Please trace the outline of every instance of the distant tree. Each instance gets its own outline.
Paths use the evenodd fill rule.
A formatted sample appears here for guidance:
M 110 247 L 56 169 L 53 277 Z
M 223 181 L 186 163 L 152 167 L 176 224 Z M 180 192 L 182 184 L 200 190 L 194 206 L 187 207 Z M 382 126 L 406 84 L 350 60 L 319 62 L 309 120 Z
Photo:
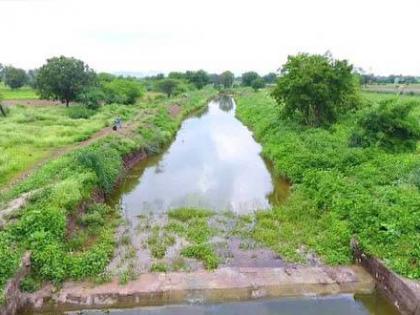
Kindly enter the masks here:
M 263 81 L 267 84 L 272 84 L 276 83 L 277 79 L 277 77 L 276 73 L 270 72 L 272 73 L 268 73 L 268 74 L 263 76 Z
M 38 69 L 32 69 L 27 72 L 27 82 L 30 87 L 35 88 L 36 88 L 36 77 L 38 73 Z
M 213 86 L 217 88 L 219 87 L 221 83 L 220 79 L 220 75 L 215 73 L 211 73 L 213 74 L 209 74 L 210 83 L 214 85 Z
M 186 74 L 181 72 L 170 72 L 168 75 L 168 77 L 169 79 L 182 80 L 186 79 Z
M 106 82 L 110 82 L 117 78 L 115 75 L 108 73 L 102 72 L 98 74 L 97 75 L 97 80 L 101 83 Z
M 319 55 L 299 54 L 295 56 L 289 56 L 287 62 L 282 68 L 280 77 L 277 81 L 277 85 L 272 95 L 279 104 L 284 105 L 283 111 L 287 116 L 292 117 L 298 116 L 304 124 L 315 126 L 332 123 L 336 120 L 338 114 L 356 106 L 358 99 L 358 84 L 352 72 L 353 67 L 345 60 L 334 60 L 330 55 Z
M 242 74 L 241 81 L 242 81 L 242 85 L 245 86 L 251 87 L 252 86 L 252 82 L 260 77 L 257 72 L 251 71 L 250 72 L 246 72 Z
M 203 70 L 198 70 L 200 71 L 192 72 L 188 72 L 186 73 L 187 79 L 190 82 L 198 89 L 201 89 L 205 86 L 210 83 L 210 78 L 208 74 L 208 73 Z
M 220 75 L 220 84 L 222 84 L 224 88 L 228 88 L 232 87 L 234 81 L 234 77 L 235 78 L 233 73 L 229 71 L 226 71 L 221 74 Z
M 251 86 L 255 91 L 259 91 L 258 90 L 265 87 L 265 83 L 262 78 L 258 78 L 253 81 L 252 81 Z
M 82 61 L 74 58 L 70 58 L 63 56 L 55 57 L 47 60 L 47 63 L 40 68 L 37 77 L 36 86 L 41 96 L 48 99 L 57 99 L 69 106 L 70 101 L 75 101 L 78 95 L 94 84 L 96 77 L 95 73 Z
M 4 80 L 6 85 L 13 89 L 17 89 L 23 86 L 27 83 L 27 76 L 25 70 L 16 68 L 11 66 L 8 66 L 4 68 Z
M 172 95 L 173 95 L 176 90 L 178 86 L 178 81 L 171 79 L 166 79 L 164 80 L 163 80 L 158 83 L 158 87 L 160 91 L 166 94 L 169 99 Z

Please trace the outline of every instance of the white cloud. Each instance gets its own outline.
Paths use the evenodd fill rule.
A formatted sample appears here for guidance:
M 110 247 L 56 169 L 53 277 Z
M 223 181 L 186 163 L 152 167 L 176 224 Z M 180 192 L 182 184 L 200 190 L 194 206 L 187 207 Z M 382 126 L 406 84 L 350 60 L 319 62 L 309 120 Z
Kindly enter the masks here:
M 420 45 L 416 20 L 420 9 L 420 2 L 416 0 L 341 0 L 257 0 L 157 0 L 151 1 L 131 0 L 0 0 L 1 28 L 0 62 L 13 64 L 26 68 L 38 67 L 49 57 L 62 54 L 78 57 L 99 71 L 165 71 L 203 68 L 213 73 L 229 69 L 238 72 L 253 69 L 263 73 L 274 70 L 282 64 L 288 55 L 301 51 L 322 53 L 329 50 L 337 57 L 346 58 L 357 65 L 377 73 L 395 73 L 420 74 Z

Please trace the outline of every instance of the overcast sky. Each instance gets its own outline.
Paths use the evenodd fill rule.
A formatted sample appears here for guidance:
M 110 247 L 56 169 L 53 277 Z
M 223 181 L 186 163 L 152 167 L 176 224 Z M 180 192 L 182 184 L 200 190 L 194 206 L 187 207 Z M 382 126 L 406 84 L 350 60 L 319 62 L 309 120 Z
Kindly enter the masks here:
M 218 0 L 31 0 L 0 0 L 0 63 L 12 64 L 27 69 L 41 66 L 48 57 L 59 55 L 73 56 L 83 60 L 97 71 L 130 71 L 137 72 L 182 70 L 202 68 L 210 72 L 219 72 L 228 69 L 238 73 L 252 69 L 263 73 L 275 70 L 285 62 L 287 55 L 299 52 L 323 53 L 329 49 L 335 57 L 348 59 L 356 65 L 379 74 L 399 73 L 420 75 L 420 0 Z

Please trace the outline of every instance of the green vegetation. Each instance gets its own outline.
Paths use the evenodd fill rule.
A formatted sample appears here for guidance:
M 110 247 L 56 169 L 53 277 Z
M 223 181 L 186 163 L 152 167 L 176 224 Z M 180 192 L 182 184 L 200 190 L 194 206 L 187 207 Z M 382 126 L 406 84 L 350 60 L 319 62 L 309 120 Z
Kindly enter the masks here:
M 277 81 L 277 85 L 272 94 L 275 99 L 280 105 L 284 113 L 287 117 L 294 118 L 307 125 L 314 126 L 327 125 L 334 122 L 337 119 L 338 115 L 356 107 L 359 103 L 358 96 L 358 83 L 355 77 L 352 73 L 353 67 L 345 60 L 335 60 L 331 57 L 327 55 L 319 55 L 299 54 L 295 56 L 289 56 L 287 63 L 283 66 L 281 71 L 282 75 Z
M 14 90 L 10 88 L 5 86 L 1 81 L 0 84 L 0 94 L 2 94 L 4 99 L 7 100 L 16 100 L 33 99 L 37 99 L 40 97 L 36 94 L 35 90 L 30 87 L 26 86 Z
M 95 112 L 86 110 L 83 106 L 76 105 L 67 109 L 61 106 L 17 106 L 9 107 L 9 114 L 4 118 L 0 117 L 2 127 L 0 131 L 0 187 L 22 172 L 57 150 L 64 147 L 87 139 L 96 132 L 111 125 L 116 116 L 120 116 L 125 121 L 133 117 L 135 113 L 141 109 L 139 106 L 133 107 L 110 105 L 102 107 Z M 14 158 L 19 155 L 19 159 Z
M 98 140 L 89 146 L 77 149 L 45 164 L 26 180 L 16 185 L 0 196 L 0 205 L 27 192 L 33 192 L 26 205 L 4 229 L 0 231 L 0 285 L 3 286 L 14 273 L 25 249 L 31 251 L 32 269 L 32 277 L 59 283 L 66 279 L 98 278 L 102 275 L 113 254 L 114 248 L 114 228 L 120 221 L 118 211 L 91 201 L 91 195 L 98 189 L 105 194 L 112 191 L 117 178 L 123 171 L 123 157 L 140 149 L 146 149 L 150 153 L 157 152 L 173 138 L 184 116 L 192 111 L 202 108 L 208 98 L 215 95 L 215 89 L 204 89 L 200 91 L 189 92 L 185 97 L 175 100 L 181 106 L 181 115 L 174 117 L 168 113 L 168 103 L 159 99 L 134 106 L 110 105 L 102 107 L 87 121 L 81 120 L 79 124 L 89 130 L 102 123 L 109 114 L 124 113 L 129 117 L 135 113 L 139 114 L 138 126 L 131 135 L 122 136 L 116 133 Z M 17 147 L 25 136 L 36 133 L 37 138 L 25 143 L 27 152 L 31 152 L 45 140 L 42 134 L 48 134 L 49 145 L 62 145 L 76 141 L 78 129 L 72 125 L 72 118 L 66 117 L 68 109 L 63 107 L 48 107 L 34 108 L 17 106 L 12 108 L 10 117 L 2 118 L 2 123 L 8 124 L 9 132 L 2 137 L 3 141 L 12 141 L 10 130 L 29 129 L 24 133 L 16 136 L 15 142 L 8 142 L 11 147 Z M 49 129 L 60 119 L 60 124 L 73 126 L 62 137 L 57 137 L 57 129 Z M 129 268 L 121 274 L 121 282 L 125 283 L 134 276 L 133 269 Z M 19 129 L 14 124 L 21 124 Z
M 327 264 L 347 264 L 351 261 L 350 241 L 353 236 L 359 240 L 365 251 L 384 260 L 387 265 L 400 274 L 412 278 L 420 278 L 420 245 L 419 220 L 420 216 L 419 169 L 420 165 L 417 151 L 390 152 L 377 146 L 361 147 L 349 147 L 349 140 L 353 132 L 359 128 L 359 118 L 372 111 L 386 96 L 371 94 L 364 94 L 360 110 L 337 116 L 337 120 L 329 129 L 304 127 L 293 120 L 284 118 L 281 114 L 282 110 L 270 96 L 270 92 L 265 89 L 255 94 L 249 90 L 240 90 L 237 96 L 237 116 L 253 130 L 257 139 L 263 146 L 263 155 L 274 162 L 275 170 L 279 176 L 285 176 L 293 182 L 293 192 L 285 204 L 270 211 L 257 212 L 256 225 L 252 233 L 254 238 L 271 247 L 281 255 L 292 260 L 300 260 L 297 250 L 303 245 L 317 252 Z M 416 118 L 418 127 L 420 114 L 420 106 L 413 108 L 412 117 Z M 412 102 L 420 103 L 420 98 L 404 97 L 399 102 Z M 397 101 L 393 106 L 399 106 Z
M 95 73 L 86 65 L 80 60 L 61 56 L 48 59 L 46 64 L 39 69 L 36 79 L 36 86 L 42 98 L 60 100 L 68 106 L 71 101 L 75 101 L 81 92 L 93 85 L 95 77 Z
M 411 114 L 415 107 L 419 106 L 419 102 L 402 101 L 398 99 L 390 99 L 379 102 L 378 105 L 368 109 L 366 113 L 364 111 L 358 121 L 359 128 L 351 135 L 351 145 L 356 146 L 379 146 L 391 151 L 397 151 L 401 149 L 411 150 L 415 150 L 417 142 L 420 138 L 420 127 L 417 118 Z
M 214 215 L 214 212 L 202 209 L 186 208 L 172 209 L 168 213 L 169 221 L 166 230 L 186 238 L 190 243 L 192 244 L 182 249 L 181 254 L 186 257 L 198 259 L 203 262 L 204 266 L 208 269 L 213 269 L 217 268 L 219 260 L 212 245 L 209 242 L 211 237 L 215 235 L 215 231 L 209 227 L 208 219 Z
M 25 70 L 13 67 L 14 66 L 6 66 L 3 70 L 4 81 L 6 85 L 10 87 L 13 90 L 15 90 L 22 87 L 27 83 L 28 79 Z

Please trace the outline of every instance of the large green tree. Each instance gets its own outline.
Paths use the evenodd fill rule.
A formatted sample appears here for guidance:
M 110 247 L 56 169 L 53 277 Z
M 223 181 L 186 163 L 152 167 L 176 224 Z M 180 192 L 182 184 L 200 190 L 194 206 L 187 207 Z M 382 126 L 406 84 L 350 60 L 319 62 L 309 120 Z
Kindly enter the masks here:
M 73 58 L 62 56 L 58 57 L 54 57 L 47 60 L 47 63 L 40 68 L 36 78 L 36 86 L 41 96 L 48 99 L 56 99 L 62 101 L 68 107 L 70 102 L 76 100 L 79 95 L 80 94 L 94 84 L 96 76 L 94 72 L 83 61 Z
M 164 79 L 158 83 L 158 89 L 162 92 L 166 94 L 168 98 L 172 96 L 175 92 L 178 87 L 179 84 L 177 80 L 169 79 Z
M 25 70 L 13 67 L 14 66 L 6 66 L 3 71 L 4 81 L 6 85 L 13 89 L 17 89 L 25 85 L 26 84 L 28 79 Z
M 328 55 L 311 55 L 303 53 L 294 56 L 289 56 L 287 63 L 281 68 L 281 75 L 277 82 L 277 85 L 272 94 L 276 101 L 283 106 L 284 113 L 290 117 L 294 117 L 298 116 L 305 125 L 318 126 L 325 124 L 329 124 L 335 121 L 338 114 L 356 106 L 358 101 L 358 83 L 352 72 L 353 68 L 346 60 L 337 60 Z
M 251 87 L 253 82 L 254 81 L 260 78 L 259 74 L 253 71 L 249 71 L 242 74 L 241 81 L 242 81 L 242 85 L 245 86 Z
M 194 84 L 194 85 L 197 89 L 201 89 L 205 86 L 210 83 L 210 77 L 206 71 L 202 70 L 199 70 L 194 72 L 192 71 L 187 71 L 186 74 L 186 78 L 190 83 Z
M 228 88 L 232 87 L 234 80 L 234 74 L 230 71 L 226 71 L 221 74 L 220 73 L 219 80 L 220 84 L 222 84 L 224 88 Z

